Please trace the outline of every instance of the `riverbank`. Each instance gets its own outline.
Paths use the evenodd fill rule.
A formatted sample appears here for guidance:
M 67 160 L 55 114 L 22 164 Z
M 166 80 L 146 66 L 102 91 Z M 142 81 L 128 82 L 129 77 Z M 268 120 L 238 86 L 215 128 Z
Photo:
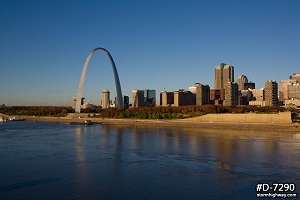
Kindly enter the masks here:
M 82 118 L 60 117 L 42 117 L 24 116 L 20 116 L 28 121 L 39 122 L 58 122 L 63 123 L 78 122 L 82 122 L 86 120 L 90 120 L 94 122 L 100 123 L 104 125 L 113 125 L 135 127 L 177 127 L 196 128 L 219 129 L 224 129 L 231 130 L 229 129 L 246 130 L 259 130 L 269 131 L 292 132 L 300 132 L 300 124 L 296 123 L 277 124 L 275 123 L 243 123 L 221 122 L 204 122 L 194 121 L 190 119 L 165 120 L 154 120 L 132 119 L 113 119 L 91 118 Z

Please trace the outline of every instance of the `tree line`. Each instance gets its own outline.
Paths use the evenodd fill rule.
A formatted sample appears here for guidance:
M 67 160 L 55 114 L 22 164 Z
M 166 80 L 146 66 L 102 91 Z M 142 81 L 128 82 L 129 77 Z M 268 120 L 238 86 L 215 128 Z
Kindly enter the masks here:
M 136 107 L 128 109 L 113 108 L 103 109 L 99 108 L 95 109 L 86 109 L 81 112 L 92 113 L 92 117 L 109 118 L 120 118 L 143 119 L 179 119 L 195 117 L 200 116 L 207 114 L 214 113 L 248 113 L 252 112 L 261 113 L 276 113 L 280 112 L 289 111 L 296 112 L 293 110 L 278 106 L 263 106 L 265 107 L 257 106 L 238 106 L 234 107 L 218 105 L 204 105 L 200 106 L 188 105 L 190 106 L 168 107 Z
M 289 111 L 296 112 L 296 110 L 286 108 L 277 106 L 238 106 L 234 107 L 218 105 L 204 105 L 200 106 L 190 105 L 189 106 L 169 107 L 136 107 L 127 109 L 113 108 L 101 109 L 103 108 L 96 108 L 82 109 L 81 112 L 84 113 L 89 113 L 91 117 L 110 118 L 120 118 L 143 119 L 179 119 L 195 117 L 207 114 L 214 113 L 247 113 L 251 112 L 262 113 L 276 113 L 285 111 Z M 0 109 L 0 113 L 8 115 L 16 115 L 39 116 L 57 116 L 62 117 L 67 116 L 68 113 L 74 113 L 75 111 L 70 107 L 46 106 L 15 106 L 3 107 L 3 105 Z
M 72 108 L 71 107 L 67 107 L 49 106 L 8 106 L 4 106 L 0 107 L 0 113 L 8 115 L 15 115 L 34 116 L 56 116 L 60 117 L 67 116 L 69 112 L 74 112 Z

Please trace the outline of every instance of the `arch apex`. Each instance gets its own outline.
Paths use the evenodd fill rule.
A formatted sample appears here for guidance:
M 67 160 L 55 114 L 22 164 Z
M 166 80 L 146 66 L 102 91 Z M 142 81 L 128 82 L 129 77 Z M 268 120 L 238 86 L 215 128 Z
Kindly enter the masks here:
M 75 113 L 80 113 L 81 111 L 81 105 L 82 91 L 83 89 L 85 76 L 89 61 L 95 51 L 99 50 L 103 50 L 107 55 L 108 56 L 111 63 L 114 76 L 116 89 L 117 97 L 117 101 L 116 103 L 118 108 L 124 108 L 122 92 L 119 78 L 115 63 L 111 55 L 107 49 L 101 47 L 97 47 L 91 51 L 86 59 L 81 75 L 80 81 L 79 83 L 78 92 L 76 100 L 76 104 Z

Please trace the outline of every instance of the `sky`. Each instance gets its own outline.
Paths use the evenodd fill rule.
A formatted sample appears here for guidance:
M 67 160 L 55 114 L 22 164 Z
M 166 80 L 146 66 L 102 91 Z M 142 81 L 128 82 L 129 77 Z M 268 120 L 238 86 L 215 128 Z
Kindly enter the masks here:
M 71 105 L 71 98 L 77 96 L 78 85 L 84 63 L 88 55 L 94 48 L 101 47 L 106 48 L 111 54 L 114 59 L 119 75 L 123 94 L 131 97 L 133 89 L 154 89 L 158 98 L 161 91 L 175 91 L 179 89 L 187 89 L 197 83 L 208 84 L 212 89 L 214 85 L 214 67 L 223 63 L 234 65 L 234 78 L 241 74 L 246 75 L 249 81 L 256 83 L 256 89 L 264 88 L 264 82 L 271 80 L 279 82 L 287 79 L 294 73 L 299 72 L 300 50 L 300 0 L 294 0 L 176 0 L 37 0 L 0 0 L 0 104 L 13 105 L 47 105 L 66 106 Z M 96 51 L 89 62 L 84 85 L 83 94 L 86 98 L 86 102 L 98 104 L 101 98 L 101 91 L 107 89 L 111 92 L 111 99 L 116 96 L 116 91 L 112 69 L 107 55 L 102 51 Z

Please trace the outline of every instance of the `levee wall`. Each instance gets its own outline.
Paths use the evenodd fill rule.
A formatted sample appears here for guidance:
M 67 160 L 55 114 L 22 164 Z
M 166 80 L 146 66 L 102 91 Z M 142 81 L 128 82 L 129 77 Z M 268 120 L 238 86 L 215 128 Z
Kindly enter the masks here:
M 268 123 L 285 124 L 292 123 L 291 114 L 290 112 L 280 112 L 276 114 L 258 114 L 254 113 L 236 114 L 227 113 L 225 114 L 209 114 L 202 116 L 197 117 L 188 119 L 186 119 L 191 121 L 206 122 L 222 122 L 243 123 Z

